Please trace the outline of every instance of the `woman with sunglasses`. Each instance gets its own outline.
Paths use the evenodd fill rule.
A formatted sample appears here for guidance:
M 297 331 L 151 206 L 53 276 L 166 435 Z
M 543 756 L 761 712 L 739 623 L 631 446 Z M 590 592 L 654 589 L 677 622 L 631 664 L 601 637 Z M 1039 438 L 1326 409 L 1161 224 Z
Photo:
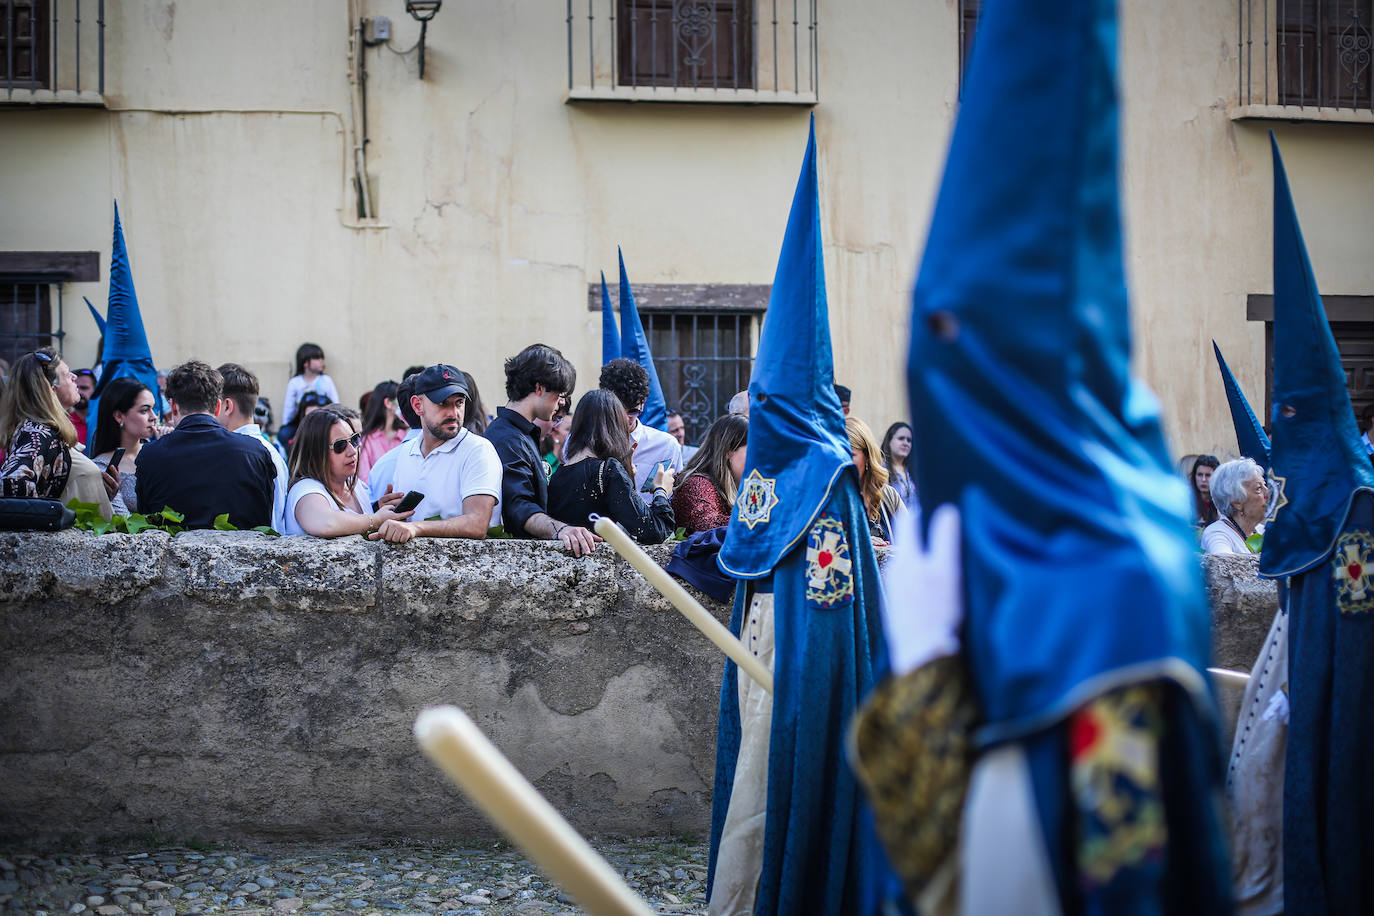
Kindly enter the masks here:
M 333 404 L 311 412 L 301 421 L 292 447 L 291 462 L 292 484 L 287 496 L 284 535 L 306 534 L 327 539 L 353 534 L 365 535 L 375 531 L 387 520 L 406 520 L 412 511 L 397 513 L 392 508 L 404 495 L 397 493 L 384 497 L 378 511 L 369 511 L 373 501 L 367 484 L 358 478 L 358 462 L 362 438 L 352 412 Z
M 77 433 L 68 414 L 80 398 L 75 375 L 53 349 L 45 348 L 21 356 L 15 363 L 0 401 L 0 441 L 6 442 L 6 458 L 0 468 L 0 496 L 65 500 L 72 497 L 96 503 L 105 519 L 111 516 L 109 497 L 119 490 L 118 470 L 111 470 L 102 475 L 77 447 Z M 82 486 L 72 491 L 74 467 Z

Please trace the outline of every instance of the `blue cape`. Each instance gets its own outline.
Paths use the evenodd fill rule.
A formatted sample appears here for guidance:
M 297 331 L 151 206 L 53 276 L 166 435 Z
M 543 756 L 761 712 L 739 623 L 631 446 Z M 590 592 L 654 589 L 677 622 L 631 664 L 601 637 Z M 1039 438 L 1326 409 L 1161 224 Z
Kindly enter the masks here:
M 1270 464 L 1271 441 L 1251 408 L 1215 341 L 1213 341 L 1215 355 L 1221 372 L 1235 431 L 1240 454 L 1253 460 L 1267 471 Z
M 635 303 L 633 293 L 628 280 L 623 255 L 618 249 L 620 277 L 619 297 L 620 305 L 620 356 L 634 360 L 646 369 L 649 379 L 649 391 L 640 420 L 644 425 L 667 432 L 667 405 L 646 336 Z M 603 318 L 603 349 L 605 344 L 605 327 Z

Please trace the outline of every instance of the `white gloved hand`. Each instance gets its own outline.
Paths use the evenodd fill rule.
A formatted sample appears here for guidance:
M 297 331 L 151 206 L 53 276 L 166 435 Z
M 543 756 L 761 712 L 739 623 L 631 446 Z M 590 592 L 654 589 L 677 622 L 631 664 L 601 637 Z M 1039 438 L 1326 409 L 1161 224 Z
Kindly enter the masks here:
M 1262 716 L 1262 720 L 1268 721 L 1277 719 L 1284 724 L 1288 724 L 1290 717 L 1290 708 L 1287 693 L 1282 689 L 1278 689 L 1272 696 Z
M 885 571 L 883 619 L 892 672 L 899 677 L 937 658 L 958 653 L 960 646 L 958 632 L 963 616 L 961 548 L 961 518 L 954 504 L 944 504 L 935 510 L 931 520 L 929 550 L 920 537 L 920 508 L 898 516 L 892 555 Z

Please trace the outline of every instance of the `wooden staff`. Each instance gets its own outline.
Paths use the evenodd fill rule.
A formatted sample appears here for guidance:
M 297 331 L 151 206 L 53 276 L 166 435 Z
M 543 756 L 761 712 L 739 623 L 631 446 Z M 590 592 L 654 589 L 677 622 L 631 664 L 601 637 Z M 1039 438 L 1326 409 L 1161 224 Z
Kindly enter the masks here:
M 594 517 L 594 531 L 637 570 L 695 626 L 745 672 L 769 693 L 773 693 L 773 681 L 771 673 L 737 638 L 636 544 L 622 528 L 608 517 Z
M 1248 685 L 1249 675 L 1243 673 L 1215 667 L 1211 667 L 1206 670 L 1218 685 L 1244 689 Z
M 414 732 L 422 751 L 454 780 L 481 811 L 589 912 L 598 916 L 651 916 L 653 909 L 627 886 L 622 878 L 561 816 L 515 768 L 462 711 L 452 705 L 424 709 L 414 723 Z

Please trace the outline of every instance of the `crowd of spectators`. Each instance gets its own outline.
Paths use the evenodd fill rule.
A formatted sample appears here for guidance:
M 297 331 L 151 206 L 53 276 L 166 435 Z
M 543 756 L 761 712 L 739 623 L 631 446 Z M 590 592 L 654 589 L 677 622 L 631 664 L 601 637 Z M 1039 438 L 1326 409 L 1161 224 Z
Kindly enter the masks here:
M 95 502 L 104 516 L 176 510 L 187 528 L 211 528 L 220 516 L 239 529 L 267 527 L 283 534 L 330 538 L 353 535 L 399 543 L 418 537 L 484 538 L 495 535 L 556 541 L 576 557 L 591 552 L 599 540 L 592 529 L 598 516 L 615 520 L 642 544 L 661 543 L 679 533 L 717 546 L 733 511 L 748 449 L 749 395 L 739 391 L 697 445 L 689 445 L 683 415 L 670 412 L 666 432 L 640 422 L 650 388 L 647 370 L 631 359 L 611 359 L 572 410 L 577 371 L 557 349 L 539 343 L 527 347 L 504 364 L 506 403 L 488 414 L 473 376 L 451 365 L 409 366 L 398 381 L 381 381 L 359 399 L 359 411 L 343 405 L 317 343 L 298 347 L 277 433 L 272 430 L 272 408 L 253 373 L 239 364 L 208 365 L 195 359 L 158 374 L 159 393 L 133 378 L 113 378 L 100 388 L 98 371 L 73 369 L 52 349 L 39 350 L 17 359 L 0 396 L 3 496 Z M 911 426 L 893 423 L 880 448 L 863 422 L 849 417 L 847 427 L 875 543 L 890 539 L 893 516 L 916 497 L 907 464 L 911 449 Z M 847 414 L 851 392 L 835 386 Z

